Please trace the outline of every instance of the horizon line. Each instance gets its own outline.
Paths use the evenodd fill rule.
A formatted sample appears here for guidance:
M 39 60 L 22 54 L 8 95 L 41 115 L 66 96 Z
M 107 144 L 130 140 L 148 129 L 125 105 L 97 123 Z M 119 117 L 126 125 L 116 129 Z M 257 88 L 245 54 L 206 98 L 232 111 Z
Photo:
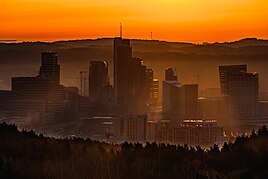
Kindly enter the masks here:
M 112 37 L 104 37 L 90 38 L 86 38 L 68 39 L 50 40 L 25 40 L 7 39 L 0 39 L 0 44 L 12 44 L 29 43 L 51 43 L 66 42 L 79 41 L 83 41 L 92 40 L 92 41 L 96 40 L 109 39 L 120 38 L 122 37 L 116 36 Z M 134 40 L 141 41 L 156 41 L 160 42 L 177 43 L 186 43 L 199 45 L 200 44 L 207 44 L 228 43 L 237 42 L 243 40 L 253 40 L 268 41 L 268 39 L 255 37 L 245 37 L 237 40 L 229 41 L 215 41 L 211 42 L 207 41 L 199 42 L 181 41 L 172 41 L 161 39 L 151 39 L 133 38 L 123 38 L 124 39 L 128 39 L 132 41 Z

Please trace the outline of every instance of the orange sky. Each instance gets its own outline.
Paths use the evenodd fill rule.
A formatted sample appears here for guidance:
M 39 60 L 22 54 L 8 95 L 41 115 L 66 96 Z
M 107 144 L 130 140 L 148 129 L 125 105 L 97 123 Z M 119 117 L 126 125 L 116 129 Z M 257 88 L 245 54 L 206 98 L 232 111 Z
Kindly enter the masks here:
M 153 32 L 153 38 L 162 40 L 175 41 L 200 42 L 231 41 L 247 37 L 254 37 L 268 39 L 268 0 L 97 0 L 0 0 L 0 40 L 9 39 L 32 41 L 40 40 L 47 41 L 107 37 L 119 36 L 119 25 L 121 21 L 123 25 L 123 36 L 127 38 L 150 39 L 150 33 Z

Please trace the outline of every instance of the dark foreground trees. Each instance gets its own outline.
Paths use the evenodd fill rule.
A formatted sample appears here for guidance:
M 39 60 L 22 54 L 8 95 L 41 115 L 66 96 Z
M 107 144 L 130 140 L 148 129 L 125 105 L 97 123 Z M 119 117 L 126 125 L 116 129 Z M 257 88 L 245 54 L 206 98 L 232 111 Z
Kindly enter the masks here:
M 221 149 L 216 145 L 212 146 L 209 150 L 205 151 L 199 146 L 196 147 L 164 144 L 148 143 L 145 146 L 138 143 L 133 144 L 125 143 L 121 145 L 114 145 L 80 138 L 68 139 L 58 139 L 37 135 L 32 131 L 25 131 L 19 132 L 15 125 L 8 125 L 4 123 L 0 125 L 0 178 L 101 178 L 105 179 L 112 178 L 136 178 L 203 178 L 268 178 L 268 133 L 265 126 L 255 132 L 249 137 L 238 137 L 234 143 L 225 143 Z

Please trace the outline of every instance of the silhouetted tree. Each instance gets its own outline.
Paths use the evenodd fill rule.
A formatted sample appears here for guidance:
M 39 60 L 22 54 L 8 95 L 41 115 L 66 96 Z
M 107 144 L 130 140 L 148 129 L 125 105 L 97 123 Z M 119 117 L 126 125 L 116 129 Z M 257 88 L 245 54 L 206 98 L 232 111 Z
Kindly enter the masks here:
M 225 142 L 220 150 L 218 145 L 215 144 L 206 151 L 199 146 L 177 145 L 151 143 L 147 142 L 144 147 L 141 143 L 124 143 L 120 145 L 110 144 L 81 138 L 59 139 L 37 135 L 32 131 L 19 131 L 15 125 L 9 125 L 3 122 L 0 126 L 0 178 L 103 178 L 187 178 L 268 178 L 268 132 L 265 126 L 259 129 L 256 134 L 254 130 L 250 136 L 242 136 L 237 138 L 234 143 L 230 143 Z

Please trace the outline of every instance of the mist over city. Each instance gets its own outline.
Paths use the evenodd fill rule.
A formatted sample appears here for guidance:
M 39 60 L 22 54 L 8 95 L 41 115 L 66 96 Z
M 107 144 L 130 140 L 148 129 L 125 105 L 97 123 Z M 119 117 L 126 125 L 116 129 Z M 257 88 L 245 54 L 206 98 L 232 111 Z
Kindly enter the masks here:
M 227 1 L 219 2 L 190 0 L 146 1 L 91 1 L 16 0 L 12 2 L 5 0 L 0 3 L 0 21 L 2 25 L 0 31 L 0 178 L 159 178 L 268 178 L 268 142 L 268 57 L 267 2 L 261 0 L 255 1 Z

